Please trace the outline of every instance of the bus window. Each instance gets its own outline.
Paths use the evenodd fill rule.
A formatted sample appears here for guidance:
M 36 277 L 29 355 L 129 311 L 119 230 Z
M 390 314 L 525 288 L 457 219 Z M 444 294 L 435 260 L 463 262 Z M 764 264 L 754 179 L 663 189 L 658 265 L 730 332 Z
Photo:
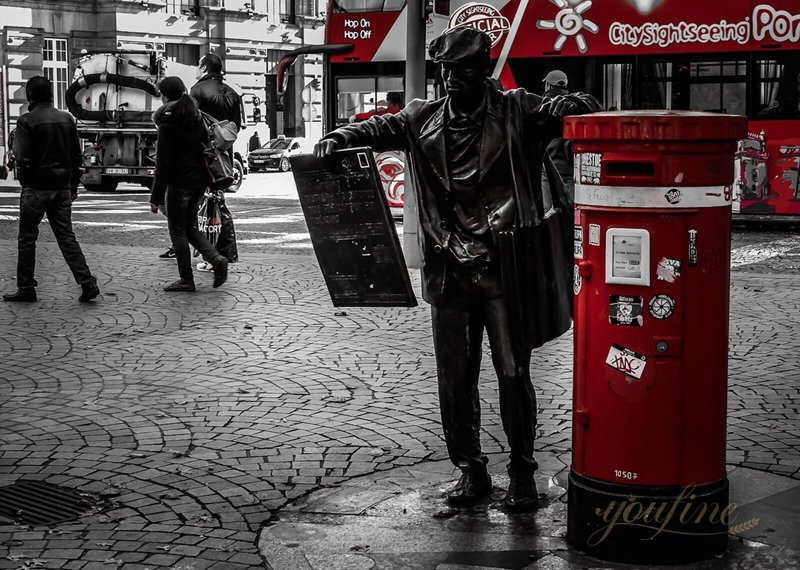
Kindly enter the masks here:
M 624 63 L 620 64 L 607 64 L 603 66 L 604 80 L 604 90 L 603 105 L 608 110 L 626 110 L 634 108 L 633 91 L 634 82 L 633 77 L 633 64 L 629 63 Z
M 641 62 L 639 74 L 639 109 L 672 109 L 673 89 L 673 65 L 670 61 Z
M 405 0 L 333 0 L 333 13 L 354 13 L 377 12 L 396 12 L 401 11 L 405 3 Z
M 746 60 L 731 60 L 729 61 L 707 61 L 691 62 L 688 69 L 689 97 L 688 110 L 746 115 Z
M 798 54 L 775 54 L 763 59 L 759 59 L 754 62 L 755 79 L 753 116 L 758 118 L 781 119 L 795 119 L 800 117 L 800 62 L 798 62 Z
M 393 113 L 399 112 L 404 106 L 403 95 L 403 78 L 399 76 L 385 76 L 383 77 L 352 77 L 340 78 L 336 79 L 337 95 L 337 107 L 336 124 L 340 125 L 359 120 L 363 120 L 374 114 Z

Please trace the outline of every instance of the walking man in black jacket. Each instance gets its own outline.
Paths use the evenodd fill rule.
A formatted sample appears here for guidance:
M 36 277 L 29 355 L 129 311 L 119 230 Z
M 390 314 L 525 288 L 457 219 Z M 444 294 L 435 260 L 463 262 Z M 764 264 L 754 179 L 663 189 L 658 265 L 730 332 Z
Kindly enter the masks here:
M 36 75 L 25 84 L 29 112 L 19 118 L 13 147 L 19 181 L 22 185 L 18 241 L 17 293 L 3 295 L 4 301 L 19 302 L 37 302 L 36 290 L 37 282 L 34 276 L 36 247 L 39 225 L 46 214 L 63 256 L 82 291 L 79 302 L 89 302 L 99 295 L 96 279 L 91 273 L 72 229 L 71 216 L 71 204 L 78 196 L 77 188 L 80 180 L 81 152 L 75 120 L 69 114 L 53 108 L 53 86 L 49 79 Z
M 198 81 L 192 88 L 190 94 L 197 102 L 200 110 L 212 116 L 218 121 L 229 120 L 235 124 L 240 131 L 242 126 L 241 107 L 241 98 L 230 86 L 223 82 L 222 69 L 222 61 L 217 55 L 208 53 L 201 58 L 198 65 L 197 76 Z
M 196 101 L 201 111 L 213 117 L 218 121 L 228 120 L 235 124 L 238 130 L 242 130 L 242 110 L 241 97 L 236 91 L 223 81 L 223 70 L 222 61 L 217 55 L 209 53 L 201 58 L 198 64 L 197 73 L 198 82 L 192 87 L 190 94 Z M 222 230 L 215 245 L 220 252 L 231 262 L 236 262 L 238 258 L 238 252 L 232 215 L 226 205 L 223 191 L 214 191 L 214 197 L 219 203 L 222 219 Z M 229 162 L 233 167 L 233 149 L 227 152 Z

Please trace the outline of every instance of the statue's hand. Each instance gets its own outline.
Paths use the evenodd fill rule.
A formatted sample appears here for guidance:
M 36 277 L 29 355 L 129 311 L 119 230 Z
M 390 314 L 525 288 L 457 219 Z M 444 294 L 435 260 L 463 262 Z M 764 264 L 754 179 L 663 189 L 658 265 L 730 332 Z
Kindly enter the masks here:
M 340 146 L 338 142 L 334 140 L 330 139 L 323 139 L 316 144 L 314 148 L 314 156 L 318 158 L 322 158 L 330 155 L 333 151 L 338 150 Z
M 544 104 L 543 106 L 549 114 L 555 117 L 562 117 L 574 113 L 578 108 L 577 104 L 564 95 L 557 95 Z

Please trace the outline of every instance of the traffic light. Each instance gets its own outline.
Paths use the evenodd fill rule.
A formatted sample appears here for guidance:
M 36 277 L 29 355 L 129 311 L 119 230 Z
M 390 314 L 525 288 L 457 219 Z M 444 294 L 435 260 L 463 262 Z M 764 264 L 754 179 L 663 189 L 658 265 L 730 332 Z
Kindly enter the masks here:
M 433 12 L 433 3 L 437 0 L 422 0 L 422 19 L 427 20 Z

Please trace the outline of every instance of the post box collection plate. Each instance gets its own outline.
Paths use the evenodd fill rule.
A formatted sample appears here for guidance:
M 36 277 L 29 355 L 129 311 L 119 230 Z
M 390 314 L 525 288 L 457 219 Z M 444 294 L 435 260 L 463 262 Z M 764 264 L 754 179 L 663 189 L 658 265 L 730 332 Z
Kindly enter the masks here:
M 290 158 L 300 201 L 316 256 L 334 306 L 417 306 L 417 301 L 412 288 L 400 244 L 378 174 L 371 148 L 353 148 L 334 152 L 330 157 L 319 159 L 311 155 L 299 155 Z

